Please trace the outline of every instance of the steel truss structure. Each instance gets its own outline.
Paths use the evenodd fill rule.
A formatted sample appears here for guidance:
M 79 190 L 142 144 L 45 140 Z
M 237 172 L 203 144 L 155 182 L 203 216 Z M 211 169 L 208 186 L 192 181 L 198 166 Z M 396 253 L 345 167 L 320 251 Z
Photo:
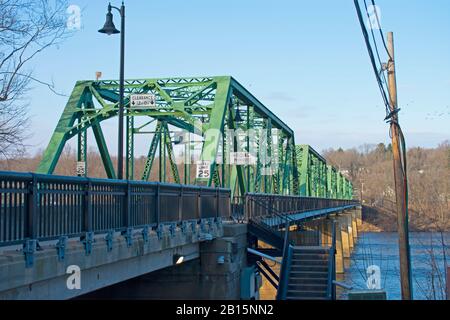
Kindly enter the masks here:
M 299 178 L 299 195 L 303 196 L 336 199 L 353 199 L 353 188 L 352 184 L 342 173 L 338 171 L 332 166 L 327 164 L 325 159 L 315 150 L 310 145 L 296 145 L 297 163 Z
M 140 180 L 148 181 L 151 170 L 158 170 L 160 182 L 168 182 L 166 167 L 170 171 L 171 181 L 179 183 L 230 188 L 232 197 L 242 196 L 247 192 L 339 198 L 351 197 L 351 183 L 333 168 L 327 167 L 325 160 L 309 146 L 295 146 L 294 132 L 245 88 L 230 76 L 207 77 L 144 79 L 125 80 L 126 153 L 125 178 L 135 180 L 135 165 L 134 148 L 135 136 L 141 134 L 152 134 L 143 172 L 138 173 Z M 78 139 L 77 160 L 85 165 L 84 175 L 88 175 L 87 142 L 87 129 L 92 130 L 107 177 L 114 179 L 116 174 L 101 125 L 103 121 L 116 117 L 119 109 L 119 80 L 102 80 L 98 81 L 77 81 L 38 168 L 37 173 L 53 174 L 66 142 L 73 138 Z M 190 151 L 194 142 L 192 136 L 201 140 L 201 150 L 197 160 L 207 164 L 209 168 L 208 175 L 191 177 L 191 162 Z M 156 105 L 144 108 L 130 106 L 131 94 L 151 94 L 155 96 Z M 255 153 L 255 159 L 251 162 L 235 164 L 230 157 L 238 152 Z M 183 166 L 177 165 L 173 149 L 177 143 L 185 146 L 184 156 L 186 160 Z M 172 128 L 186 133 L 177 140 Z M 137 124 L 138 117 L 144 124 Z

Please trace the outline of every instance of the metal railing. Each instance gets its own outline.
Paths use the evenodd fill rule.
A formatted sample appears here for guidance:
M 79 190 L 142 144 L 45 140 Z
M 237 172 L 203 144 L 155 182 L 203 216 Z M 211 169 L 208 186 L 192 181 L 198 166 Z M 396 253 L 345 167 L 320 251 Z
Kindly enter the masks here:
M 293 251 L 293 246 L 290 244 L 289 237 L 290 222 L 286 219 L 285 232 L 284 244 L 282 262 L 280 273 L 278 290 L 277 291 L 277 300 L 286 300 L 289 282 L 290 271 L 291 267 Z
M 245 218 L 247 221 L 253 219 L 261 217 L 267 217 L 271 215 L 275 212 L 281 213 L 286 215 L 314 210 L 329 208 L 335 208 L 358 204 L 358 200 L 337 199 L 333 199 L 309 197 L 294 196 L 253 193 L 247 193 L 244 198 Z
M 264 213 L 265 214 L 248 216 L 248 211 L 246 211 L 247 215 L 247 220 L 257 224 L 262 227 L 268 230 L 273 234 L 283 239 L 282 259 L 280 273 L 277 289 L 277 300 L 285 300 L 287 295 L 288 283 L 293 250 L 289 235 L 291 225 L 296 221 L 289 217 L 288 213 L 280 212 L 276 207 L 270 206 L 258 197 L 250 196 L 250 194 L 246 194 L 245 199 L 245 206 L 253 208 L 262 208 Z M 275 227 L 270 226 L 271 221 Z
M 180 222 L 186 220 L 198 220 L 204 218 L 229 218 L 231 214 L 230 189 L 163 183 L 75 177 L 0 171 L 0 246 L 23 243 L 26 239 L 47 240 L 56 239 L 61 236 L 76 237 L 88 232 L 100 233 L 112 230 L 119 231 L 132 227 L 152 226 L 168 222 Z

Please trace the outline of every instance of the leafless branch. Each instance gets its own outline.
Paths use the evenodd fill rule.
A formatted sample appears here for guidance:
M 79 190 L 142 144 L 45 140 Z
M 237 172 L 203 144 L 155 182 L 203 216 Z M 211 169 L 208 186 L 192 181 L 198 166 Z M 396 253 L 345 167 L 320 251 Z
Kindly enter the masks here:
M 29 119 L 27 115 L 27 99 L 26 92 L 32 82 L 44 85 L 55 94 L 62 95 L 55 90 L 54 84 L 34 77 L 31 71 L 27 70 L 33 59 L 47 49 L 59 43 L 70 35 L 66 26 L 66 12 L 67 4 L 65 0 L 0 0 L 0 158 L 8 158 L 23 154 L 25 147 L 24 141 L 28 135 Z

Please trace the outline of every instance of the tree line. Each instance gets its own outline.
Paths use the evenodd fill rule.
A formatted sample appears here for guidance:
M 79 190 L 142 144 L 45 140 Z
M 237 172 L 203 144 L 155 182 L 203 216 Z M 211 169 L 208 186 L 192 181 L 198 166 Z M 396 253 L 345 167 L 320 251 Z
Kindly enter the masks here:
M 345 150 L 341 148 L 324 150 L 323 154 L 329 163 L 335 166 L 352 180 L 355 190 L 355 196 L 362 200 L 367 219 L 374 224 L 381 230 L 392 231 L 396 230 L 395 194 L 393 174 L 392 151 L 391 145 L 380 143 L 376 145 L 366 144 L 359 147 Z M 416 231 L 450 231 L 450 141 L 445 141 L 435 148 L 427 148 L 415 147 L 407 150 L 407 165 L 410 229 Z

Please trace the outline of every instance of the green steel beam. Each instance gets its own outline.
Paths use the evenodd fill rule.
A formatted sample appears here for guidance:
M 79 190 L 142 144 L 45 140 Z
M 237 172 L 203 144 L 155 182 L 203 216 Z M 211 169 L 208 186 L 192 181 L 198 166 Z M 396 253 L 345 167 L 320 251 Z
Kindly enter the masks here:
M 230 188 L 239 195 L 243 195 L 247 192 L 260 192 L 327 197 L 352 197 L 352 184 L 333 168 L 328 167 L 325 160 L 312 147 L 305 145 L 296 146 L 293 130 L 289 127 L 232 77 L 228 76 L 214 77 L 167 78 L 157 79 L 131 79 L 125 81 L 125 105 L 127 121 L 126 174 L 129 179 L 134 179 L 134 134 L 146 134 L 144 127 L 153 121 L 157 121 L 156 132 L 151 141 L 146 162 L 141 176 L 142 180 L 148 180 L 154 163 L 158 146 L 161 154 L 160 180 L 164 180 L 163 163 L 169 162 L 174 180 L 179 183 L 180 179 L 174 156 L 174 152 L 167 124 L 182 129 L 201 137 L 203 142 L 199 159 L 209 161 L 210 165 L 210 175 L 208 179 L 195 178 L 195 184 L 206 185 L 219 185 Z M 86 154 L 86 140 L 87 130 L 92 129 L 108 178 L 115 178 L 115 173 L 100 122 L 118 116 L 119 80 L 102 80 L 100 81 L 77 81 L 44 154 L 37 171 L 41 173 L 53 173 L 61 153 L 67 141 L 76 136 L 78 137 L 78 149 L 77 160 L 88 162 Z M 239 142 L 241 152 L 256 149 L 256 165 L 230 165 L 225 163 L 228 156 L 226 151 L 236 151 Z M 153 93 L 156 98 L 156 106 L 142 110 L 129 107 L 130 94 Z M 225 134 L 227 129 L 251 129 L 256 131 L 256 141 L 246 138 L 235 137 L 229 141 Z M 150 120 L 143 126 L 134 127 L 138 116 Z M 188 183 L 190 178 L 188 170 L 191 165 L 185 165 L 184 183 Z M 261 138 L 260 129 L 267 129 L 264 146 L 258 139 Z M 242 114 L 244 123 L 235 123 L 238 108 Z M 190 155 L 191 141 L 185 145 L 185 157 Z M 263 175 L 262 170 L 274 170 L 274 175 Z M 217 165 L 217 159 L 221 153 L 223 164 Z M 260 154 L 267 152 L 268 159 L 261 159 Z M 276 130 L 277 136 L 275 141 L 271 129 Z M 270 159 L 277 152 L 277 159 Z
M 89 82 L 85 81 L 78 81 L 75 86 L 71 94 L 61 117 L 51 138 L 48 146 L 44 152 L 43 157 L 36 171 L 39 173 L 53 173 L 65 144 L 68 135 L 67 128 L 72 126 L 79 115 L 79 110 L 80 106 L 83 101 L 83 97 L 87 89 L 86 89 Z

